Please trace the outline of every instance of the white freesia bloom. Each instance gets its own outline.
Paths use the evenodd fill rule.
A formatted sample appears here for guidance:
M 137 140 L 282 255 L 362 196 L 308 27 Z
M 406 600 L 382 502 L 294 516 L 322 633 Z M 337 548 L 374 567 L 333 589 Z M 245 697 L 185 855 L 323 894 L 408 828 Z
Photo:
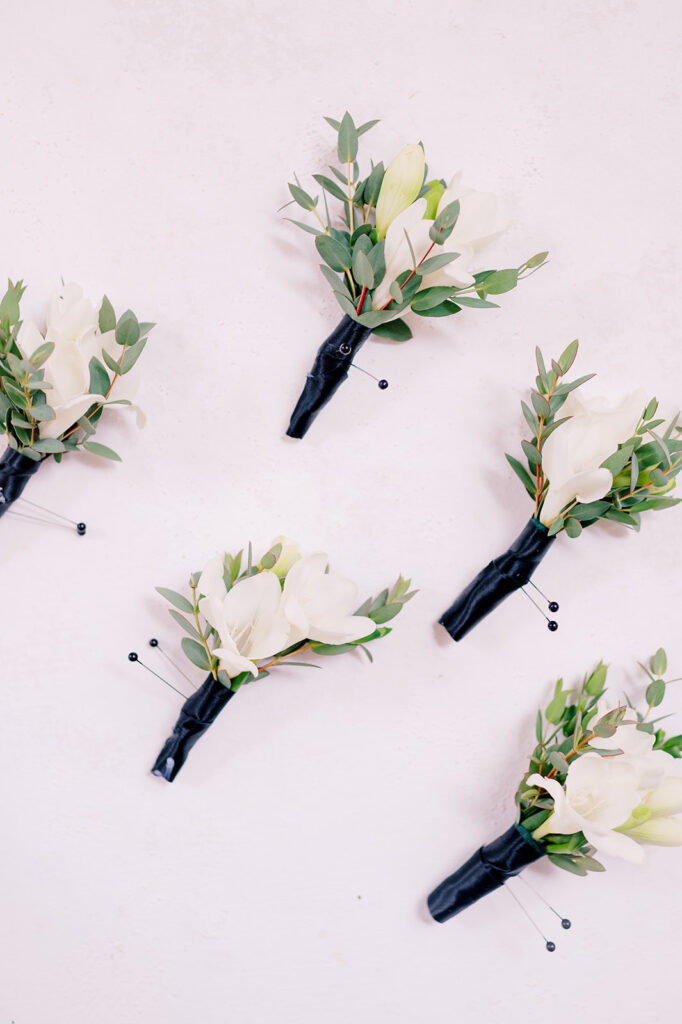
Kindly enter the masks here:
M 283 591 L 283 610 L 291 629 L 290 644 L 305 638 L 329 644 L 340 644 L 358 640 L 373 633 L 377 627 L 369 617 L 353 615 L 353 611 L 358 605 L 358 591 L 355 583 L 339 575 L 326 571 L 328 567 L 328 555 L 319 553 L 304 557 L 295 563 L 287 575 Z
M 23 355 L 27 358 L 43 343 L 53 343 L 55 348 L 44 364 L 45 380 L 53 386 L 46 394 L 47 403 L 55 410 L 55 419 L 40 422 L 40 437 L 57 439 L 93 405 L 108 400 L 102 395 L 88 393 L 90 376 L 89 364 L 93 355 L 100 359 L 103 349 L 117 361 L 122 350 L 115 340 L 114 330 L 100 334 L 98 322 L 98 310 L 83 294 L 82 287 L 70 282 L 52 294 L 44 337 L 34 322 L 24 320 L 17 337 L 17 343 Z M 110 399 L 131 398 L 135 388 L 135 368 L 124 377 L 119 377 L 109 395 Z
M 534 774 L 528 778 L 528 785 L 544 788 L 554 800 L 554 810 L 549 819 L 534 832 L 535 839 L 551 834 L 571 834 L 582 831 L 587 841 L 604 854 L 622 858 L 640 864 L 644 858 L 643 852 L 632 838 L 615 830 L 626 822 L 641 799 L 641 793 L 637 785 L 637 776 L 632 766 L 621 761 L 617 756 L 603 757 L 596 753 L 587 753 L 571 763 L 564 788 L 557 780 Z
M 619 762 L 629 764 L 635 772 L 638 789 L 642 791 L 653 790 L 660 786 L 666 774 L 673 767 L 675 759 L 663 750 L 654 750 L 655 735 L 641 730 L 634 724 L 625 724 L 617 727 L 616 733 L 610 737 L 598 737 L 592 742 L 601 749 L 614 750 L 620 749 L 623 753 L 617 757 Z
M 290 628 L 282 613 L 282 593 L 279 578 L 272 572 L 265 571 L 239 581 L 228 592 L 224 579 L 224 559 L 217 555 L 205 566 L 198 583 L 198 592 L 204 595 L 199 604 L 200 611 L 219 636 L 221 645 L 213 652 L 220 658 L 220 667 L 232 678 L 243 672 L 258 675 L 257 660 L 268 658 L 289 646 Z
M 560 411 L 560 417 L 571 417 L 569 421 L 560 425 L 544 443 L 542 451 L 542 469 L 549 486 L 540 514 L 540 520 L 548 527 L 567 504 L 575 499 L 586 503 L 602 499 L 609 491 L 613 482 L 612 474 L 600 465 L 624 442 L 634 435 L 646 405 L 646 397 L 643 391 L 637 390 L 612 407 L 604 398 L 582 399 L 575 391 L 571 392 Z
M 418 196 L 424 179 L 425 161 L 424 151 L 421 145 L 410 144 L 404 147 L 389 165 L 385 172 L 376 205 L 376 226 L 378 238 L 384 238 L 390 225 Z
M 453 179 L 439 201 L 437 215 L 457 199 L 460 203 L 460 213 L 452 232 L 443 244 L 434 244 L 428 233 L 434 221 L 425 217 L 427 202 L 425 197 L 418 199 L 391 222 L 386 235 L 385 250 L 386 272 L 373 297 L 373 309 L 380 310 L 391 300 L 390 285 L 402 273 L 413 268 L 411 245 L 417 265 L 433 245 L 431 256 L 458 252 L 458 257 L 439 270 L 424 276 L 420 287 L 444 286 L 467 287 L 475 283 L 471 271 L 475 253 L 479 248 L 498 234 L 498 204 L 495 195 L 463 187 L 459 173 Z M 408 245 L 406 233 L 410 241 Z

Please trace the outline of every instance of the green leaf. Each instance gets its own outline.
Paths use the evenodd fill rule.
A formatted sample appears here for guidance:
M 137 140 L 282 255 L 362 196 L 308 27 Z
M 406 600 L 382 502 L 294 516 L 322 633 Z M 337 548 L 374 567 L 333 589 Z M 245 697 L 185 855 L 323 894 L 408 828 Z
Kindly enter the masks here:
M 664 699 L 666 690 L 666 685 L 663 679 L 656 679 L 648 685 L 646 692 L 646 699 L 649 705 L 653 707 L 656 707 L 660 705 Z
M 542 252 L 535 255 L 525 262 L 525 267 L 529 269 L 534 269 L 540 266 L 544 263 L 547 258 L 549 254 L 548 252 Z
M 534 409 L 539 418 L 543 418 L 545 421 L 551 419 L 552 413 L 551 408 L 546 398 L 534 391 L 531 394 L 531 401 Z
M 5 377 L 3 385 L 6 396 L 9 398 L 13 405 L 24 410 L 29 409 L 29 401 L 23 391 Z
M 121 457 L 112 449 L 100 443 L 92 441 L 83 441 L 83 448 L 94 455 L 114 461 L 122 461 Z
M 90 377 L 89 382 L 89 393 L 105 396 L 110 386 L 110 378 L 105 368 L 97 357 L 93 356 L 90 361 L 89 366 Z
M 155 590 L 171 604 L 184 613 L 194 614 L 194 607 L 188 599 L 174 590 L 162 587 L 156 587 Z
M 199 641 L 201 640 L 201 636 L 193 624 L 186 619 L 186 618 L 173 608 L 168 609 L 169 613 L 180 626 L 192 637 Z
M 379 196 L 385 172 L 383 162 L 379 162 L 373 169 L 366 181 L 363 193 L 364 202 L 371 207 L 375 206 Z
M 353 276 L 360 286 L 370 289 L 374 287 L 374 272 L 366 253 L 360 248 L 356 247 L 353 254 L 352 265 Z M 366 235 L 361 237 L 367 237 Z
M 116 325 L 116 316 L 112 305 L 106 294 L 102 300 L 98 320 L 100 332 L 105 333 L 115 329 Z
M 297 185 L 288 183 L 288 187 L 295 202 L 301 207 L 309 211 L 313 210 L 316 206 L 316 202 L 307 192 Z
M 205 671 L 210 671 L 212 667 L 204 646 L 193 639 L 188 637 L 183 637 L 181 641 L 181 646 L 185 654 L 192 663 L 197 667 Z
M 507 453 L 505 457 L 512 468 L 523 484 L 525 488 L 531 497 L 535 498 L 536 492 L 536 485 L 525 468 L 519 461 Z
M 52 420 L 55 418 L 55 411 L 48 404 L 43 404 L 41 405 L 34 405 L 31 409 L 31 414 L 34 420 L 38 422 L 44 422 Z
M 109 369 L 116 377 L 120 372 L 120 364 L 115 361 L 109 354 L 106 350 L 102 349 L 102 356 L 106 365 Z
M 627 445 L 620 448 L 610 456 L 601 464 L 601 468 L 607 468 L 615 478 L 625 467 L 628 463 L 633 453 L 632 447 Z
M 303 223 L 292 218 L 283 218 L 286 220 L 297 226 L 306 232 L 316 236 L 323 233 L 321 229 L 314 226 Z
M 311 644 L 311 648 L 314 653 L 325 656 L 337 655 L 346 653 L 355 649 L 357 646 L 353 643 L 346 643 L 338 645 L 333 645 L 314 642 Z
M 343 271 L 350 268 L 352 260 L 350 250 L 338 240 L 326 235 L 318 235 L 315 239 L 315 244 L 319 254 L 324 261 L 335 271 Z
M 382 239 L 367 252 L 367 257 L 372 268 L 374 276 L 374 283 L 373 287 L 377 287 L 382 281 L 385 275 L 386 270 L 385 255 L 385 239 Z
M 518 282 L 518 270 L 512 268 L 493 272 L 485 281 L 483 287 L 484 291 L 489 294 L 502 294 L 515 288 Z
M 478 308 L 499 308 L 498 304 L 486 300 L 481 298 L 461 295 L 456 293 L 454 297 L 455 297 L 458 304 L 463 307 Z
M 607 667 L 600 661 L 597 667 L 589 677 L 585 684 L 585 692 L 591 696 L 599 696 L 603 691 L 607 675 Z
M 610 503 L 605 501 L 596 501 L 588 503 L 580 503 L 571 509 L 571 516 L 576 519 L 582 521 L 600 518 L 611 508 Z
M 37 368 L 43 365 L 52 353 L 55 347 L 54 342 L 50 342 L 39 345 L 30 357 L 30 362 Z
M 665 650 L 663 648 L 659 648 L 651 659 L 650 663 L 652 672 L 657 676 L 663 676 L 667 670 L 667 658 Z
M 581 534 L 583 528 L 578 519 L 570 517 L 566 519 L 565 530 L 568 536 L 575 539 Z
M 379 119 L 373 119 L 363 124 L 356 129 L 357 135 L 359 136 L 363 134 L 379 123 Z
M 450 286 L 437 286 L 427 288 L 417 293 L 411 304 L 412 310 L 416 312 L 427 310 L 442 304 L 446 300 L 453 294 L 453 288 Z
M 131 310 L 127 310 L 118 320 L 115 330 L 115 335 L 117 343 L 122 346 L 129 346 L 134 344 L 140 339 L 140 327 L 136 316 Z
M 536 446 L 525 440 L 521 440 L 521 446 L 528 460 L 533 466 L 540 467 L 542 463 L 541 455 Z
M 565 521 L 562 516 L 558 516 L 552 523 L 548 529 L 548 537 L 554 536 L 560 532 L 565 526 Z
M 370 616 L 376 624 L 382 624 L 393 619 L 402 609 L 402 604 L 398 603 L 396 604 L 387 604 L 381 608 L 375 611 L 370 613 Z
M 409 326 L 403 319 L 397 318 L 391 321 L 373 328 L 373 333 L 379 337 L 388 338 L 388 339 L 402 342 L 410 339 L 414 336 Z
M 584 866 L 580 865 L 580 861 L 576 861 L 567 855 L 547 854 L 548 858 L 554 865 L 574 874 L 585 877 L 587 870 Z
M 429 236 L 433 242 L 440 245 L 445 242 L 452 232 L 459 216 L 460 210 L 460 205 L 459 200 L 455 200 L 448 204 L 438 215 L 429 229 Z
M 430 306 L 425 309 L 412 307 L 415 314 L 424 317 L 438 317 L 449 316 L 459 312 L 461 307 L 450 301 L 447 300 L 434 306 Z
M 127 347 L 120 364 L 120 374 L 123 375 L 130 371 L 141 354 L 147 343 L 148 338 L 141 338 L 138 342 Z
M 358 149 L 358 134 L 352 118 L 348 112 L 345 112 L 338 129 L 338 156 L 341 163 L 347 163 L 356 160 Z
M 639 463 L 636 455 L 633 451 L 632 456 L 630 475 L 630 490 L 634 491 L 636 488 L 639 472 Z
M 324 175 L 320 174 L 314 174 L 313 177 L 316 182 L 326 191 L 335 198 L 343 202 L 348 202 L 348 195 L 343 191 L 339 185 Z
M 459 257 L 459 254 L 454 252 L 447 252 L 429 258 L 420 263 L 420 274 L 425 275 L 436 271 Z
M 542 714 L 540 710 L 538 710 L 536 720 L 536 736 L 538 743 L 542 743 L 543 733 L 543 721 Z
M 579 341 L 576 339 L 571 342 L 561 354 L 558 361 L 563 374 L 567 374 L 575 360 L 579 346 Z
M 62 453 L 66 451 L 65 446 L 62 441 L 50 438 L 46 438 L 44 439 L 37 440 L 30 446 L 36 451 L 45 454 L 51 454 Z

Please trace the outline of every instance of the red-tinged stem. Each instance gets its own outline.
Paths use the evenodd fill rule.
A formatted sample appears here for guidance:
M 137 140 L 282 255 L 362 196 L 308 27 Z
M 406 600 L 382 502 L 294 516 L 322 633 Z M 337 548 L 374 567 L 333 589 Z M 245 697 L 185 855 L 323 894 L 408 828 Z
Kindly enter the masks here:
M 416 273 L 419 268 L 427 258 L 437 243 L 433 241 L 431 245 L 417 265 L 410 274 L 403 284 L 399 286 L 402 294 L 403 289 Z M 388 308 L 393 301 L 394 301 L 392 297 L 382 308 L 382 311 Z
M 359 314 L 361 313 L 363 304 L 368 290 L 367 287 L 363 287 L 362 293 L 361 293 L 359 301 L 357 308 L 357 313 Z

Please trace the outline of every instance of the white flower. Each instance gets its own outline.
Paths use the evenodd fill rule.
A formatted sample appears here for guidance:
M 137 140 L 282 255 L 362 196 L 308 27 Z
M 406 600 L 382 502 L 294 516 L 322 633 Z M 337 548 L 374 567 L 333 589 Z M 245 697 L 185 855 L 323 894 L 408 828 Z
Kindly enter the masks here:
M 600 465 L 624 442 L 634 435 L 646 405 L 645 392 L 637 390 L 624 398 L 618 405 L 610 406 L 604 398 L 583 399 L 573 390 L 560 411 L 560 417 L 568 416 L 572 418 L 556 429 L 542 447 L 542 470 L 550 484 L 540 512 L 540 520 L 548 527 L 567 504 L 575 499 L 586 503 L 602 499 L 609 491 L 613 482 L 612 474 Z
M 285 577 L 295 562 L 299 560 L 302 556 L 296 544 L 292 541 L 284 536 L 279 535 L 272 543 L 271 548 L 280 543 L 282 549 L 280 555 L 271 571 L 281 578 Z
M 554 800 L 554 810 L 549 819 L 533 833 L 536 840 L 548 834 L 571 834 L 582 831 L 587 841 L 601 852 L 640 864 L 645 857 L 634 839 L 615 830 L 626 822 L 641 799 L 636 773 L 631 765 L 623 762 L 616 756 L 603 757 L 596 753 L 587 753 L 571 763 L 564 788 L 556 779 L 545 778 L 536 773 L 527 779 L 529 785 L 544 788 Z
M 70 282 L 52 294 L 44 337 L 33 321 L 25 321 L 19 331 L 16 342 L 26 359 L 43 343 L 53 343 L 55 348 L 44 364 L 45 380 L 53 386 L 46 394 L 47 403 L 55 410 L 55 419 L 40 422 L 40 438 L 59 438 L 93 405 L 108 400 L 104 395 L 88 393 L 90 377 L 89 364 L 93 355 L 100 359 L 103 349 L 117 361 L 121 353 L 113 330 L 101 334 L 98 325 L 98 310 L 83 294 L 82 287 Z M 124 377 L 118 377 L 108 399 L 130 398 L 134 392 L 136 367 Z
M 676 814 L 682 812 L 682 778 L 676 777 L 665 777 L 654 790 L 647 795 L 645 802 L 647 808 L 653 816 Z
M 358 640 L 371 634 L 376 630 L 375 622 L 367 617 L 354 615 L 352 610 L 357 607 L 357 587 L 355 583 L 334 573 L 327 573 L 328 558 L 326 554 L 319 553 L 302 558 L 293 565 L 286 578 L 282 595 L 284 614 L 291 627 L 290 643 L 295 643 L 304 638 L 337 645 Z
M 655 735 L 641 730 L 634 724 L 618 725 L 616 732 L 612 737 L 596 737 L 593 744 L 602 749 L 613 750 L 620 749 L 623 753 L 617 756 L 619 762 L 629 764 L 635 772 L 638 789 L 642 791 L 653 790 L 660 785 L 675 759 L 669 754 L 661 750 L 654 750 Z
M 411 144 L 404 147 L 389 165 L 385 172 L 376 205 L 376 226 L 378 239 L 385 237 L 390 224 L 415 200 L 419 193 L 424 179 L 425 160 L 423 146 Z
M 228 592 L 224 579 L 224 559 L 217 555 L 205 566 L 198 583 L 198 592 L 204 595 L 199 604 L 199 610 L 220 637 L 220 646 L 213 651 L 220 658 L 220 666 L 231 678 L 243 672 L 258 675 L 257 660 L 268 658 L 289 646 L 290 628 L 282 613 L 282 593 L 279 578 L 272 572 L 265 571 L 239 581 Z
M 434 244 L 428 233 L 434 221 L 425 217 L 427 202 L 425 197 L 419 198 L 391 223 L 386 234 L 385 251 L 386 273 L 374 294 L 372 305 L 375 310 L 381 309 L 391 300 L 390 285 L 403 271 L 413 269 L 411 245 L 417 265 L 433 246 L 432 256 L 447 253 L 459 253 L 458 257 L 439 270 L 423 277 L 420 288 L 436 286 L 468 287 L 474 283 L 471 268 L 476 250 L 497 234 L 498 206 L 496 197 L 492 194 L 479 192 L 461 185 L 461 175 L 457 174 L 453 179 L 439 201 L 437 214 L 457 199 L 460 203 L 460 212 L 453 231 L 443 244 Z M 406 234 L 411 242 L 408 246 Z

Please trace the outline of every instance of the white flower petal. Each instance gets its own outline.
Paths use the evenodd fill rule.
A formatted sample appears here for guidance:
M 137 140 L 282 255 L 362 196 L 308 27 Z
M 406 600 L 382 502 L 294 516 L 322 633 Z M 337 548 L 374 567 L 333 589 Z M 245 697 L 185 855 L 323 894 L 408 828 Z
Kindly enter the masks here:
M 84 415 L 91 406 L 104 401 L 103 396 L 95 394 L 85 394 L 72 399 L 56 408 L 54 419 L 41 422 L 39 431 L 41 439 L 49 438 L 58 439 Z M 47 392 L 48 396 L 51 396 L 51 392 Z
M 682 846 L 682 820 L 672 817 L 654 817 L 628 830 L 627 835 L 637 842 L 663 846 Z

